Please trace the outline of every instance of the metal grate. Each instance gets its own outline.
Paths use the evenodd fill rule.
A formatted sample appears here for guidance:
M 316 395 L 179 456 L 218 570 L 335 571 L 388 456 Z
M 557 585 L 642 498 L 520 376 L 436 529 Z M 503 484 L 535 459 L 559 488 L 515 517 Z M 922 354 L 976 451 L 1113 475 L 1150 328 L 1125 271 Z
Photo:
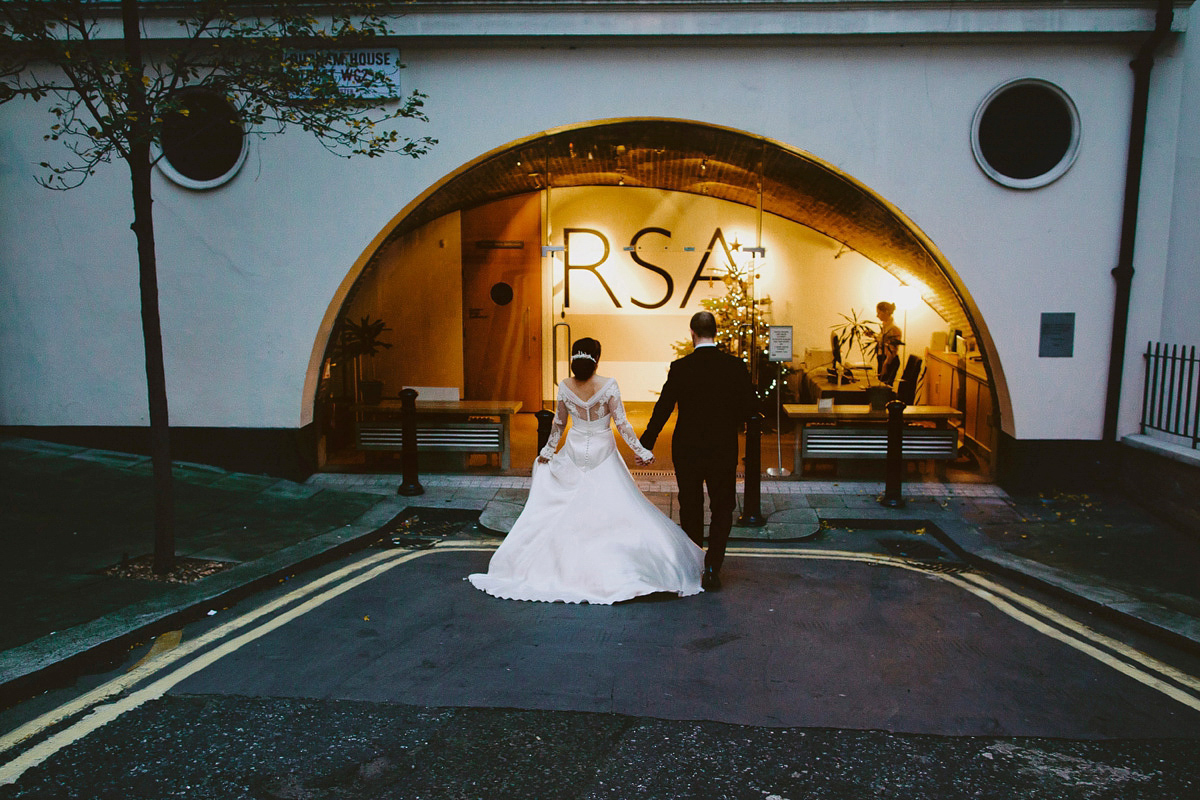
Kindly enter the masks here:
M 675 472 L 672 470 L 631 470 L 631 474 L 634 479 L 648 480 L 667 479 L 675 479 Z M 736 472 L 736 477 L 740 478 L 744 478 L 744 470 L 740 468 Z
M 844 458 L 883 459 L 887 457 L 888 435 L 886 427 L 862 428 L 809 426 L 804 428 L 802 443 L 804 458 Z M 902 443 L 902 458 L 915 460 L 930 459 L 952 459 L 957 456 L 958 436 L 956 429 L 904 428 Z
M 951 554 L 931 542 L 911 539 L 885 538 L 877 541 L 890 554 L 907 559 L 926 571 L 945 574 L 959 574 L 973 571 L 970 567 Z
M 419 507 L 409 507 L 396 516 L 377 531 L 381 538 L 377 546 L 388 548 L 397 547 L 418 549 L 431 547 L 446 538 L 476 524 L 481 510 Z
M 504 432 L 502 423 L 480 422 L 465 423 L 448 423 L 418 426 L 416 432 L 417 447 L 421 450 L 454 451 L 479 453 L 484 452 L 502 452 L 504 448 Z M 403 433 L 402 424 L 398 422 L 359 422 L 358 427 L 358 441 L 360 449 L 386 450 L 400 450 L 403 445 Z

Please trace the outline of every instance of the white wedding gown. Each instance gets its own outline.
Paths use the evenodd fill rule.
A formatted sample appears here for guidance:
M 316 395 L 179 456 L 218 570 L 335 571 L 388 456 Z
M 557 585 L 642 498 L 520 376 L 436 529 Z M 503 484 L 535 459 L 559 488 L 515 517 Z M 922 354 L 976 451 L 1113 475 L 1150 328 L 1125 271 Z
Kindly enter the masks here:
M 474 586 L 499 598 L 554 602 L 609 604 L 656 592 L 670 592 L 685 596 L 699 593 L 704 553 L 688 536 L 641 493 L 617 450 L 612 423 L 638 457 L 649 457 L 626 418 L 616 379 L 611 378 L 585 403 L 560 382 L 557 409 L 549 441 L 540 454 L 551 459 L 547 465 L 535 462 L 530 496 L 521 514 L 490 561 L 487 573 L 467 576 Z M 569 416 L 572 422 L 561 452 L 554 453 Z

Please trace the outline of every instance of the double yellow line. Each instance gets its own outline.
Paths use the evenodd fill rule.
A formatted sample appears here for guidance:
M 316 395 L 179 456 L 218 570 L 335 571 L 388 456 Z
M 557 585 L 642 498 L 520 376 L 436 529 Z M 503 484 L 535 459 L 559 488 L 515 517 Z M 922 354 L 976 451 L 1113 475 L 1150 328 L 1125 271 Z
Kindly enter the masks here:
M 728 554 L 746 557 L 851 561 L 899 568 L 932 575 L 985 601 L 1003 613 L 1040 633 L 1063 643 L 1109 667 L 1195 710 L 1200 712 L 1200 680 L 1111 637 L 1105 635 L 1043 604 L 1015 592 L 977 573 L 966 571 L 956 574 L 942 571 L 922 562 L 891 556 L 836 550 L 730 548 Z
M 174 686 L 218 660 L 340 595 L 430 551 L 384 551 L 370 556 L 306 584 L 271 602 L 218 626 L 199 637 L 149 660 L 114 679 L 0 737 L 0 755 L 58 725 L 91 710 L 85 716 L 0 766 L 0 785 L 14 783 L 26 771 L 123 714 L 161 696 Z M 197 657 L 139 689 L 134 688 L 176 663 L 193 655 Z M 491 550 L 495 546 L 437 546 L 437 552 Z M 264 618 L 266 622 L 232 638 L 228 637 Z
M 382 551 L 335 571 L 218 626 L 195 639 L 145 661 L 124 674 L 0 737 L 0 755 L 74 718 L 79 719 L 0 765 L 0 785 L 14 783 L 24 772 L 125 713 L 162 696 L 173 687 L 218 660 L 333 599 L 405 563 L 428 553 L 490 551 L 495 545 L 451 544 L 420 551 Z M 727 553 L 732 557 L 846 561 L 898 568 L 932 575 L 977 597 L 1016 620 L 1195 710 L 1200 712 L 1200 680 L 1112 638 L 1099 633 L 1053 609 L 972 572 L 952 574 L 910 559 L 859 552 L 789 548 L 733 547 Z M 191 659 L 169 672 L 165 670 L 184 659 Z

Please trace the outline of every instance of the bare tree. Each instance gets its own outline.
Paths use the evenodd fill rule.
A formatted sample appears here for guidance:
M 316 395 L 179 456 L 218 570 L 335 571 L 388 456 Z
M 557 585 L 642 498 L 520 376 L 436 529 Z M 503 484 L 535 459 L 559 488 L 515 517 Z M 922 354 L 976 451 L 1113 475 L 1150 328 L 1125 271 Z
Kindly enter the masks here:
M 63 144 L 66 152 L 61 163 L 43 162 L 39 184 L 64 191 L 78 186 L 114 157 L 126 162 L 130 170 L 139 273 L 155 496 L 154 570 L 168 572 L 174 565 L 174 515 L 169 418 L 162 349 L 151 186 L 152 170 L 165 151 L 161 146 L 164 129 L 191 115 L 187 94 L 199 88 L 226 99 L 235 111 L 228 122 L 257 135 L 280 134 L 295 125 L 316 136 L 329 150 L 341 156 L 400 154 L 418 158 L 437 142 L 427 137 L 411 138 L 400 135 L 395 126 L 403 118 L 423 120 L 423 94 L 414 91 L 401 98 L 390 98 L 391 70 L 359 59 L 353 65 L 353 91 L 346 91 L 344 58 L 349 49 L 387 44 L 389 4 L 365 3 L 246 2 L 207 0 L 168 4 L 183 16 L 174 26 L 158 12 L 144 17 L 143 9 L 164 4 L 122 0 L 118 4 L 99 0 L 4 0 L 0 5 L 0 101 L 47 101 L 51 124 L 44 138 Z M 144 28 L 152 22 L 156 35 L 147 38 Z

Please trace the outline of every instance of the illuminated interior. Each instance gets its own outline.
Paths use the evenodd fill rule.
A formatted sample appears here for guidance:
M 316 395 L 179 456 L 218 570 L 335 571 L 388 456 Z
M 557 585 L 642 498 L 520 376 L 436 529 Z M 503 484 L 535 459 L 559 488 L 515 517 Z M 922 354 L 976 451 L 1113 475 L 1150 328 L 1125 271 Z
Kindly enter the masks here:
M 566 375 L 569 340 L 590 335 L 604 344 L 601 372 L 617 378 L 632 416 L 648 413 L 692 313 L 730 293 L 721 276 L 739 270 L 767 324 L 792 327 L 793 360 L 779 387 L 771 364 L 755 364 L 759 386 L 785 403 L 803 401 L 803 376 L 829 367 L 831 329 L 854 315 L 874 322 L 879 300 L 896 304 L 895 321 L 905 333 L 901 357 L 920 355 L 958 330 L 994 386 L 1003 386 L 987 335 L 969 298 L 937 251 L 905 216 L 858 182 L 808 154 L 743 132 L 675 120 L 621 120 L 546 132 L 485 155 L 434 186 L 398 215 L 348 277 L 327 322 L 381 320 L 390 328 L 381 338 L 393 346 L 353 361 L 338 357 L 332 335 L 324 353 L 317 417 L 329 426 L 331 396 L 360 401 L 358 382 L 378 382 L 385 397 L 395 397 L 404 386 L 452 389 L 464 400 L 520 400 L 523 417 L 552 401 L 555 381 Z M 322 443 L 325 466 L 346 459 L 347 442 L 334 435 Z M 527 469 L 533 446 L 519 445 L 513 435 L 514 467 Z M 844 363 L 870 364 L 868 354 L 844 352 Z

